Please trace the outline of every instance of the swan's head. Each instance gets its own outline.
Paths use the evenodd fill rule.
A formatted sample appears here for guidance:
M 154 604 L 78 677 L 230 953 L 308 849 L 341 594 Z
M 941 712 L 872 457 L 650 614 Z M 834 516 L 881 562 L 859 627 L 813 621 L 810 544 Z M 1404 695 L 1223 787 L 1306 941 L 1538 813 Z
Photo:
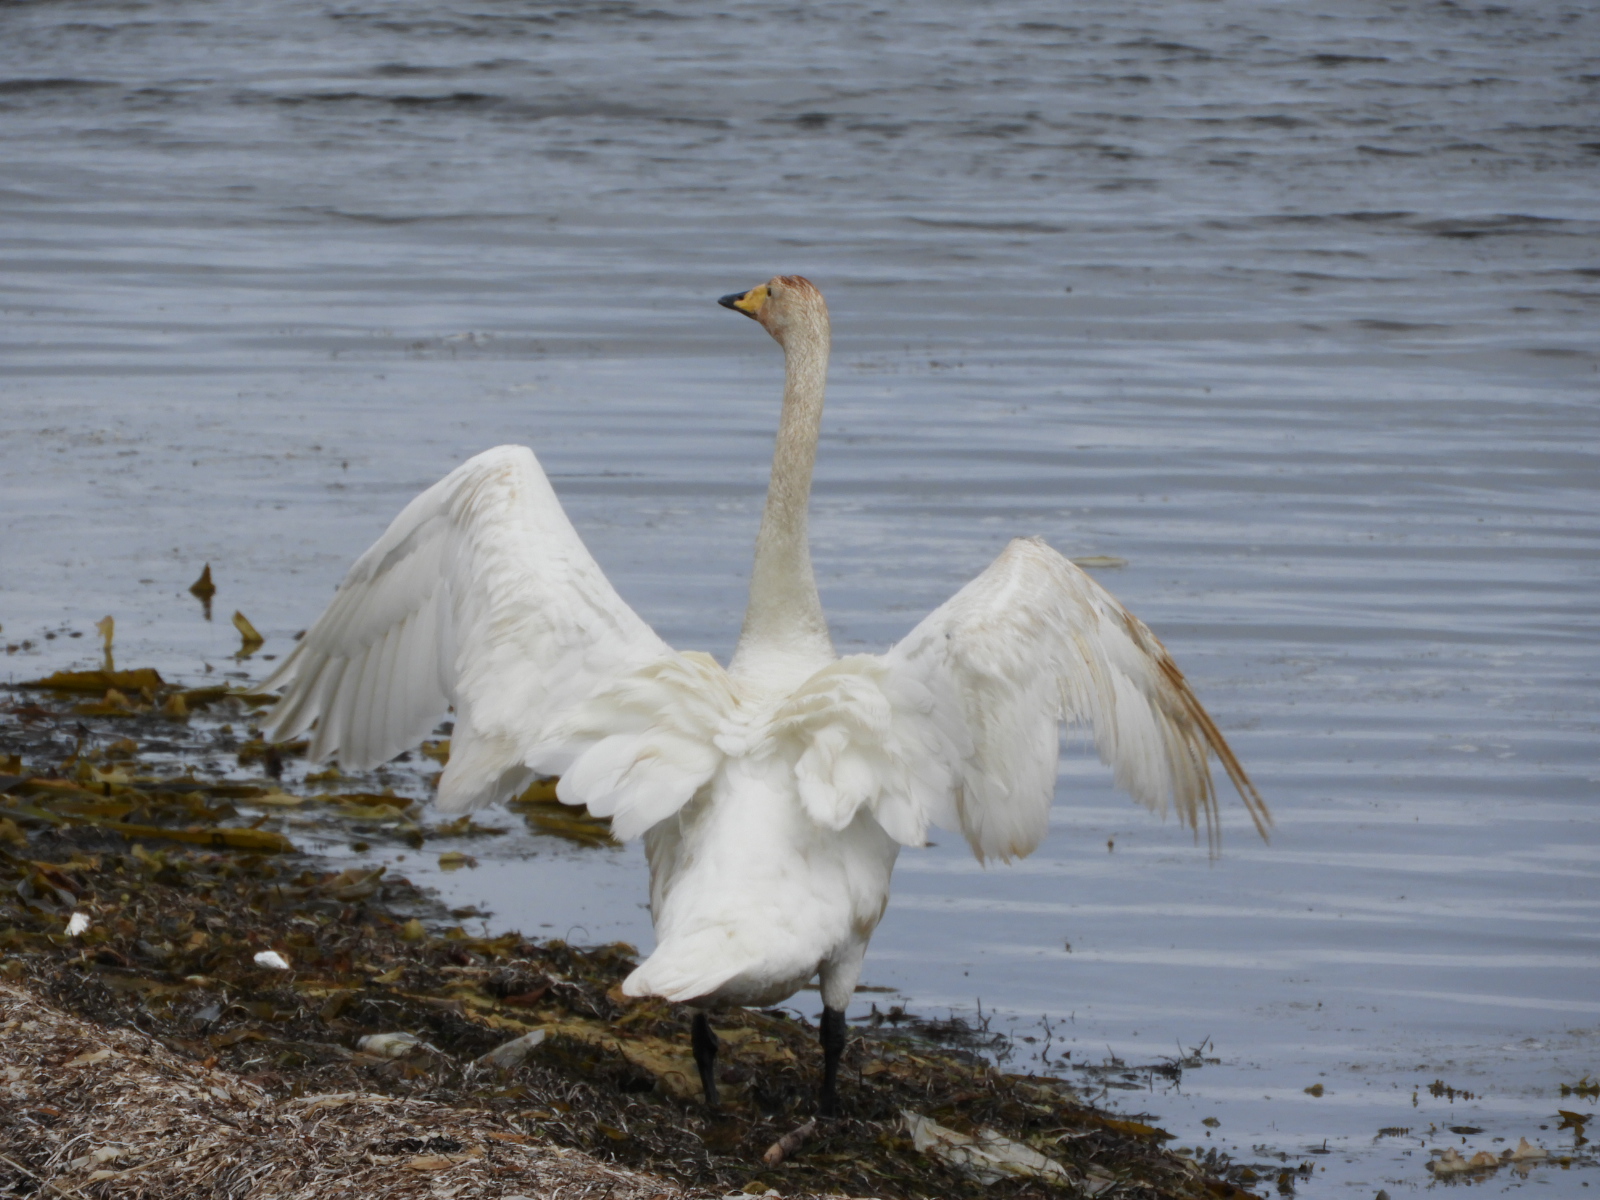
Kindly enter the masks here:
M 787 345 L 787 339 L 792 333 L 801 332 L 826 339 L 828 332 L 828 313 L 821 292 L 806 278 L 794 274 L 776 277 L 750 290 L 721 297 L 718 304 L 742 313 L 757 321 L 781 344 Z

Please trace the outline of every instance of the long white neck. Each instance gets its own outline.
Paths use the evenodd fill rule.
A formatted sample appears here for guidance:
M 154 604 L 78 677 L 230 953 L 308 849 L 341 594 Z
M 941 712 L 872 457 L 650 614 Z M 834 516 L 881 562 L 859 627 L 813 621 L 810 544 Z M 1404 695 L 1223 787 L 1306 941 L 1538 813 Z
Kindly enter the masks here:
M 796 321 L 783 338 L 786 364 L 785 392 L 765 510 L 757 541 L 748 604 L 742 632 L 729 672 L 787 682 L 783 677 L 798 673 L 796 683 L 835 656 L 814 578 L 809 550 L 807 514 L 826 383 L 830 338 L 824 309 L 818 320 Z

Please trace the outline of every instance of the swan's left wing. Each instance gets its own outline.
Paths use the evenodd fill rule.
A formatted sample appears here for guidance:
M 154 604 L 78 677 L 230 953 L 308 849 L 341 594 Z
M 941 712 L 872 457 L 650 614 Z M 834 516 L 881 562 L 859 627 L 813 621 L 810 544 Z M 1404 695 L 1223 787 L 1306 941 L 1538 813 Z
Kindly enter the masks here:
M 1203 822 L 1213 843 L 1217 835 L 1217 805 L 1209 765 L 1211 754 L 1220 760 L 1264 838 L 1272 820 L 1266 806 L 1163 645 L 1106 590 L 1040 539 L 1017 539 L 994 563 L 872 665 L 872 694 L 882 696 L 876 754 L 888 756 L 870 773 L 876 786 L 852 790 L 892 835 L 909 844 L 920 843 L 930 822 L 961 830 L 979 858 L 1025 856 L 1042 840 L 1055 787 L 1061 723 L 1090 727 L 1101 758 L 1113 768 L 1116 783 L 1148 808 L 1163 813 L 1173 810 L 1196 831 Z M 845 752 L 823 762 L 823 786 L 811 783 L 814 815 L 821 815 L 838 790 L 828 781 L 863 774 L 859 752 Z M 848 710 L 866 713 L 859 701 Z
M 331 603 L 265 685 L 285 690 L 266 722 L 268 736 L 281 740 L 312 729 L 309 756 L 315 761 L 337 756 L 346 769 L 365 769 L 416 745 L 450 705 L 456 712 L 450 760 L 440 783 L 439 804 L 448 811 L 473 807 L 515 794 L 541 767 L 534 750 L 549 754 L 552 729 L 568 712 L 630 672 L 673 653 L 612 588 L 565 515 L 533 452 L 522 446 L 502 446 L 473 457 L 413 500 L 351 569 Z

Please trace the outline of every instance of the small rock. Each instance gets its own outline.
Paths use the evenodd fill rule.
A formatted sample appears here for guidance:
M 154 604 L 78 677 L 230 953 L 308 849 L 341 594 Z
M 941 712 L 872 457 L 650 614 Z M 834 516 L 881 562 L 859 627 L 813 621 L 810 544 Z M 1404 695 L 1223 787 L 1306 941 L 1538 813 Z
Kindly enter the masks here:
M 358 1049 L 365 1053 L 384 1058 L 401 1058 L 415 1050 L 427 1046 L 414 1034 L 403 1032 L 369 1034 L 358 1041 Z
M 256 965 L 267 969 L 280 970 L 290 970 L 290 963 L 286 957 L 277 951 L 273 950 L 257 952 L 252 959 Z

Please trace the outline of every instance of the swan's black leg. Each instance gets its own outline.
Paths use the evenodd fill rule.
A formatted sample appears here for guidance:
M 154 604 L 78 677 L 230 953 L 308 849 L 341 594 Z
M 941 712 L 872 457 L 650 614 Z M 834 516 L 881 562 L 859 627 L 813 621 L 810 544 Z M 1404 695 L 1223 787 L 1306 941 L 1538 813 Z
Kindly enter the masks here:
M 705 1101 L 709 1107 L 714 1108 L 720 1106 L 715 1073 L 715 1064 L 719 1043 L 705 1012 L 697 1012 L 693 1018 L 691 1039 L 694 1057 L 702 1084 Z
M 820 1104 L 821 1115 L 825 1117 L 838 1117 L 837 1077 L 840 1060 L 846 1043 L 845 1011 L 824 1006 L 821 1023 L 821 1042 L 824 1054 L 824 1073 Z

